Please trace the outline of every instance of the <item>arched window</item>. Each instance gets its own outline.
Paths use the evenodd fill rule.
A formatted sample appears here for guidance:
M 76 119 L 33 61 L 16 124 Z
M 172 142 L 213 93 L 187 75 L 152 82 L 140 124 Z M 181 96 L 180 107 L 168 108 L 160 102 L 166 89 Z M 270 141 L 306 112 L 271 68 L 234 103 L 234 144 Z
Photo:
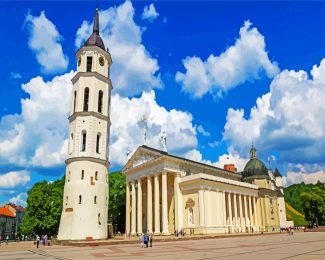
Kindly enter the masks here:
M 94 196 L 94 204 L 97 204 L 97 196 Z
M 79 204 L 83 203 L 82 202 L 82 197 L 83 196 L 79 195 Z
M 82 141 L 81 150 L 82 152 L 86 150 L 86 135 L 87 135 L 86 131 L 83 131 L 82 134 Z
M 76 105 L 76 101 L 77 93 L 78 92 L 74 91 L 74 99 L 73 112 L 75 112 Z
M 84 93 L 84 102 L 83 111 L 86 112 L 88 111 L 89 95 L 89 88 L 87 88 L 89 87 L 85 88 Z
M 101 225 L 100 213 L 98 213 L 98 224 Z
M 70 180 L 71 172 L 69 170 L 68 175 L 68 182 L 70 182 Z
M 70 138 L 71 138 L 69 144 L 69 153 L 71 154 L 73 151 L 73 145 L 74 147 L 73 140 L 73 133 L 71 133 Z
M 103 92 L 104 91 L 100 90 L 98 96 L 98 112 L 101 113 L 102 113 L 102 107 L 103 103 L 102 105 L 103 97 Z
M 84 178 L 84 170 L 82 170 L 81 177 L 82 181 Z
M 93 57 L 89 56 L 87 58 L 87 72 L 91 72 L 92 66 L 92 58 Z
M 95 175 L 95 180 L 98 180 L 98 172 L 96 170 Z
M 96 145 L 96 153 L 99 153 L 99 149 L 100 139 L 100 133 L 97 134 Z

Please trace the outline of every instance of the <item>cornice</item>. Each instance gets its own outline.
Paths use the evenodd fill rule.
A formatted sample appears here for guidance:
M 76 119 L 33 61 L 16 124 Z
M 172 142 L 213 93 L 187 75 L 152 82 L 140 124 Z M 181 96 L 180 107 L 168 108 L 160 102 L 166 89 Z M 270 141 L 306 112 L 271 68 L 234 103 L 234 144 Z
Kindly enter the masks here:
M 68 118 L 70 123 L 76 119 L 78 117 L 83 117 L 92 116 L 105 121 L 109 123 L 110 126 L 111 124 L 111 122 L 109 117 L 100 113 L 92 111 L 89 111 L 85 112 L 75 112 Z
M 74 158 L 70 158 L 65 161 L 67 165 L 73 162 L 82 161 L 90 161 L 101 164 L 108 168 L 110 165 L 110 163 L 108 161 L 96 158 L 90 157 L 72 157 Z

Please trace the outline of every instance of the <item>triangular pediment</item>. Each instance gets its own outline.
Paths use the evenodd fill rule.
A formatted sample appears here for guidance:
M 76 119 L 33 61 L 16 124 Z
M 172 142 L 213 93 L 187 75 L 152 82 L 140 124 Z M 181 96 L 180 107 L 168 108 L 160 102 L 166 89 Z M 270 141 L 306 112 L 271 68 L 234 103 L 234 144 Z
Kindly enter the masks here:
M 123 171 L 133 168 L 148 162 L 152 160 L 156 159 L 164 155 L 164 152 L 150 147 L 145 146 L 141 146 L 137 148 L 123 168 Z

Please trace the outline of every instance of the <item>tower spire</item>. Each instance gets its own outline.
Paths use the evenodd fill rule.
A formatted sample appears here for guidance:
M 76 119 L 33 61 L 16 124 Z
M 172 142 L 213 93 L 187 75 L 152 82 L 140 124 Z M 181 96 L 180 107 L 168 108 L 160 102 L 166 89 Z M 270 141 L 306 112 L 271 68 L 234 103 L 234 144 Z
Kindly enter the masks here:
M 98 3 L 97 1 L 96 13 L 94 19 L 93 28 L 93 32 L 95 32 L 98 36 L 99 34 L 99 14 Z

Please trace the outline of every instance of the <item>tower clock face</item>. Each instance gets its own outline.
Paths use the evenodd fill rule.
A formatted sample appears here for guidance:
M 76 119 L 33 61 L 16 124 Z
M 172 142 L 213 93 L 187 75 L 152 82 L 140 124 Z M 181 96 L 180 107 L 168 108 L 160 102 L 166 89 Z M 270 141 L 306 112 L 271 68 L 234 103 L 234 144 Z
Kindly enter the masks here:
M 82 65 L 81 64 L 81 58 L 79 58 L 78 61 L 78 66 Z
M 99 59 L 99 64 L 102 66 L 104 66 L 104 58 L 101 56 Z

